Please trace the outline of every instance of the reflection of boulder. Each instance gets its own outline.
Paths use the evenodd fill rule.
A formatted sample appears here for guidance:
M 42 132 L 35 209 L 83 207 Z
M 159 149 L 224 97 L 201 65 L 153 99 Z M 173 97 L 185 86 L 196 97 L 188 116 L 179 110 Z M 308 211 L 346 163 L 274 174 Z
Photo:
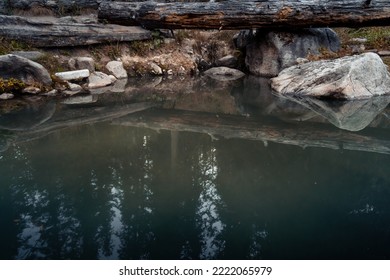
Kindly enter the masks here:
M 235 88 L 233 95 L 236 100 L 237 106 L 240 106 L 241 112 L 254 116 L 266 116 L 275 117 L 282 120 L 291 120 L 291 121 L 312 119 L 318 115 L 300 104 L 274 95 L 270 86 L 270 79 L 254 76 L 246 76 L 243 82 L 243 86 Z
M 390 102 L 390 96 L 381 96 L 366 100 L 348 101 L 327 101 L 308 97 L 304 98 L 300 97 L 289 97 L 288 99 L 296 102 L 306 107 L 329 120 L 332 124 L 339 128 L 351 131 L 358 131 L 363 129 L 369 125 L 388 105 Z
M 12 134 L 10 134 L 7 132 L 0 131 L 0 153 L 5 151 L 9 148 L 10 144 L 13 139 L 14 138 Z
M 32 105 L 27 106 L 20 110 L 6 114 L 0 116 L 0 129 L 3 129 L 15 131 L 23 131 L 28 130 L 40 125 L 48 120 L 52 117 L 56 110 L 56 102 L 46 102 L 42 104 L 34 103 L 30 104 Z

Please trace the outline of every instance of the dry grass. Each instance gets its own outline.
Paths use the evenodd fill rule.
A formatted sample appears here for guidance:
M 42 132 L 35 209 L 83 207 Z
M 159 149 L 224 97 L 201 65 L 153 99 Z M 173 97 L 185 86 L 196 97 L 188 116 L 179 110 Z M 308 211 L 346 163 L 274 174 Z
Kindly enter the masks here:
M 19 41 L 7 39 L 3 37 L 0 37 L 0 55 L 8 54 L 14 51 L 32 50 L 33 48 L 27 44 Z
M 360 38 L 367 39 L 367 42 L 365 43 L 366 49 L 390 50 L 390 27 L 368 27 L 366 28 L 359 28 L 355 29 L 349 28 L 336 28 L 335 30 L 339 37 L 341 41 L 343 47 L 345 47 L 352 43 L 354 38 Z
M 55 13 L 50 9 L 39 5 L 35 5 L 30 8 L 31 9 L 25 10 L 14 10 L 13 13 L 14 15 L 21 16 L 33 16 L 31 17 L 38 16 L 55 16 Z

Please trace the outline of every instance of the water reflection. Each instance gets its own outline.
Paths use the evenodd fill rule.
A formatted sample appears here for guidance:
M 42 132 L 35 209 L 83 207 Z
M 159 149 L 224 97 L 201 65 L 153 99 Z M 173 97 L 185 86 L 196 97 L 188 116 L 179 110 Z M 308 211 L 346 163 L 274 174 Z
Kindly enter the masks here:
M 244 80 L 245 92 L 236 85 L 228 88 L 232 93 L 225 107 L 221 105 L 217 114 L 151 108 L 157 103 L 128 103 L 129 87 L 121 100 L 109 100 L 110 107 L 100 103 L 102 97 L 91 105 L 57 105 L 50 119 L 39 112 L 25 130 L 0 130 L 0 197 L 1 259 L 310 259 L 366 259 L 389 258 L 390 180 L 388 173 L 390 148 L 387 111 L 372 101 L 381 114 L 362 132 L 346 132 L 328 125 L 322 117 L 300 104 L 271 95 L 261 95 L 256 81 Z M 227 93 L 224 87 L 215 97 L 202 83 L 194 82 L 192 89 L 205 90 L 198 97 L 201 101 L 220 100 Z M 183 93 L 175 108 L 188 109 L 195 98 Z M 372 119 L 374 114 L 364 115 L 367 104 L 355 111 L 362 118 Z M 217 101 L 202 108 L 215 108 Z M 166 108 L 168 101 L 158 104 Z M 338 109 L 344 113 L 346 104 Z M 317 108 L 325 105 L 316 102 Z
M 208 134 L 134 128 L 103 123 L 63 130 L 35 140 L 15 145 L 1 155 L 0 166 L 2 173 L 0 186 L 2 242 L 1 259 L 184 259 L 349 258 L 388 258 L 389 247 L 390 183 L 387 170 L 389 155 L 310 148 L 303 150 L 298 147 L 272 143 L 265 146 L 259 141 L 232 139 L 212 140 Z
M 316 113 L 326 118 L 332 124 L 339 128 L 351 131 L 359 131 L 365 128 L 373 122 L 384 110 L 390 103 L 390 95 L 382 96 L 371 98 L 366 100 L 346 101 L 327 101 L 315 98 L 305 98 L 294 96 L 287 97 L 288 99 L 302 105 Z
M 216 185 L 216 181 L 218 174 L 218 169 L 216 155 L 216 149 L 212 148 L 208 154 L 200 154 L 199 158 L 200 174 L 198 178 L 196 178 L 195 184 L 201 188 L 201 192 L 198 201 L 198 205 L 196 213 L 197 217 L 197 223 L 200 228 L 200 238 L 201 248 L 200 259 L 215 259 L 224 250 L 225 242 L 221 239 L 221 235 L 226 225 L 221 220 L 218 209 L 223 205 L 222 200 L 218 192 Z

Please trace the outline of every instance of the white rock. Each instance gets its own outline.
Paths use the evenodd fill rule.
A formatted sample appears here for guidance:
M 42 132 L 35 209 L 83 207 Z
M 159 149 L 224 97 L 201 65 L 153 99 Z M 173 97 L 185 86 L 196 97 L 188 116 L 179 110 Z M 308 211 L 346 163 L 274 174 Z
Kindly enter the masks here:
M 79 70 L 62 72 L 55 73 L 55 76 L 59 78 L 60 79 L 68 81 L 71 80 L 77 80 L 85 78 L 88 78 L 90 75 L 90 71 L 87 69 L 81 69 L 83 70 Z
M 24 88 L 22 92 L 28 94 L 39 94 L 41 91 L 41 89 L 36 87 L 30 86 L 25 88 Z
M 89 77 L 89 81 L 88 88 L 92 89 L 97 88 L 104 87 L 112 84 L 112 80 L 111 79 L 107 74 L 100 72 L 93 72 L 95 73 L 91 73 Z
M 345 57 L 334 60 L 319 61 L 306 63 L 301 65 L 293 66 L 284 70 L 276 77 L 271 80 L 271 86 L 276 92 L 284 95 L 289 94 L 303 96 L 326 97 L 349 99 L 362 99 L 371 97 L 377 95 L 383 95 L 390 92 L 390 75 L 386 66 L 378 55 L 374 53 L 367 53 L 359 55 Z
M 0 100 L 6 100 L 14 98 L 14 94 L 8 93 L 4 93 L 0 95 Z
M 69 89 L 72 91 L 81 91 L 82 89 L 82 87 L 80 85 L 72 83 L 68 83 Z
M 150 62 L 151 73 L 155 75 L 162 75 L 163 73 L 162 69 L 157 64 L 152 62 L 151 64 Z
M 118 79 L 128 78 L 127 72 L 124 68 L 123 65 L 124 64 L 120 61 L 111 61 L 107 63 L 106 67 L 107 71 Z

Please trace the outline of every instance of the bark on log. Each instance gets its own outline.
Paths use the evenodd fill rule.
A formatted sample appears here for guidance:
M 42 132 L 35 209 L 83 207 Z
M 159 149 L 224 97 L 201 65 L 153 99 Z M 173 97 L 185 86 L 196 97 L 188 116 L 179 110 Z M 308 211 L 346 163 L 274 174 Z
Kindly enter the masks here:
M 112 42 L 142 40 L 151 38 L 151 33 L 139 27 L 122 26 L 110 24 L 89 23 L 85 22 L 78 22 L 73 18 L 69 17 L 65 18 L 29 18 L 13 16 L 0 16 L 0 36 L 6 38 L 25 42 L 35 47 L 59 47 L 87 45 Z
M 80 0 L 76 1 L 70 0 L 32 0 L 28 1 L 24 0 L 14 0 L 10 1 L 6 0 L 0 0 L 0 14 L 4 14 L 10 11 L 15 10 L 27 10 L 34 9 L 38 12 L 37 8 L 45 8 L 51 10 L 60 14 L 67 13 L 77 12 L 83 9 L 97 9 L 100 1 L 98 0 Z
M 101 20 L 124 25 L 139 25 L 149 28 L 165 28 L 178 29 L 182 28 L 193 29 L 218 29 L 283 28 L 321 27 L 328 26 L 333 27 L 340 26 L 349 27 L 383 25 L 388 25 L 390 21 L 390 0 L 336 0 L 332 1 L 308 0 L 291 0 L 287 1 L 267 0 L 241 1 L 233 0 L 228 1 L 201 3 L 159 3 L 150 1 L 146 2 L 111 2 L 105 1 L 100 4 L 98 15 Z

